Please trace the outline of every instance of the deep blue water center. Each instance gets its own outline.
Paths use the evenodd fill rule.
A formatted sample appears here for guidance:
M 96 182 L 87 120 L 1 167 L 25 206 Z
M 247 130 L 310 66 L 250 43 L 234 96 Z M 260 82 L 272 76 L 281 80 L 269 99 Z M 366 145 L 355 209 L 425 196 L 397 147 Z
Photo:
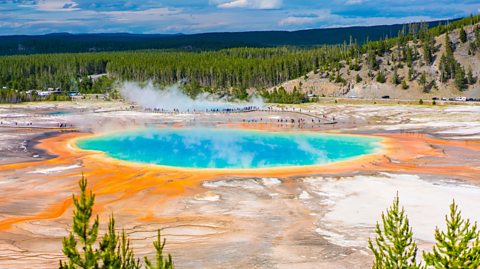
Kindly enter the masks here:
M 378 138 L 359 136 L 335 135 L 305 132 L 269 132 L 232 129 L 149 129 L 116 133 L 78 140 L 77 145 L 80 149 L 103 151 L 109 156 L 117 159 L 136 162 L 168 166 L 192 168 L 261 168 L 291 166 L 302 166 L 324 164 L 338 161 L 373 153 L 380 147 Z

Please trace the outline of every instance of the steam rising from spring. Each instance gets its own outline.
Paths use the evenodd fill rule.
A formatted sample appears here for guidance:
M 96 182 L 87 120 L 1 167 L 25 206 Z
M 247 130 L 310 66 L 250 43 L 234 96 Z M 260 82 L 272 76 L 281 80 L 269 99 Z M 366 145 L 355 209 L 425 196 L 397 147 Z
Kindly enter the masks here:
M 126 82 L 121 85 L 120 91 L 123 97 L 130 101 L 135 103 L 145 108 L 152 109 L 163 109 L 169 111 L 171 111 L 175 109 L 179 111 L 203 111 L 208 110 L 241 109 L 248 107 L 255 107 L 259 108 L 263 107 L 264 102 L 261 98 L 255 97 L 250 101 L 229 102 L 224 98 L 219 98 L 207 93 L 203 93 L 199 95 L 194 99 L 183 93 L 177 85 L 170 86 L 165 89 L 156 88 L 150 81 L 145 87 L 140 86 L 139 83 L 131 82 Z

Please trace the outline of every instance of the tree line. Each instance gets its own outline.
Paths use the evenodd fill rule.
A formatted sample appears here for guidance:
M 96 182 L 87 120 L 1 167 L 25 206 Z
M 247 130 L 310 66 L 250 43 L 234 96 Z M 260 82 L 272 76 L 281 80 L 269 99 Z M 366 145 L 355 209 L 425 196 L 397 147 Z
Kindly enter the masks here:
M 369 40 L 377 40 L 397 32 L 402 28 L 403 24 L 383 25 L 360 27 L 348 27 L 291 31 L 269 31 L 235 32 L 213 33 L 160 35 L 156 34 L 128 34 L 124 33 L 112 34 L 69 34 L 65 33 L 30 36 L 0 36 L 0 55 L 27 54 L 54 53 L 68 53 L 114 51 L 120 51 L 154 49 L 179 49 L 192 51 L 211 50 L 238 47 L 268 47 L 289 46 L 308 47 L 331 44 L 339 44 L 351 36 L 363 43 Z M 429 28 L 449 22 L 447 20 L 426 22 Z
M 361 44 L 351 38 L 348 43 L 310 48 L 288 47 L 260 48 L 250 48 L 246 47 L 205 51 L 151 50 L 115 52 L 49 54 L 4 56 L 0 57 L 0 87 L 16 92 L 5 93 L 0 102 L 9 102 L 9 100 L 25 100 L 21 93 L 59 87 L 65 92 L 96 93 L 105 93 L 111 90 L 113 82 L 129 80 L 144 81 L 150 80 L 160 85 L 182 84 L 185 91 L 192 96 L 204 91 L 229 94 L 244 98 L 246 89 L 253 88 L 259 91 L 278 85 L 286 81 L 304 76 L 312 71 L 323 74 L 335 83 L 347 84 L 339 71 L 344 67 L 351 71 L 359 71 L 364 66 L 368 67 L 370 78 L 377 77 L 377 81 L 382 83 L 386 81 L 385 74 L 387 70 L 380 70 L 379 57 L 386 57 L 388 63 L 394 64 L 394 72 L 405 64 L 409 67 L 408 77 L 402 79 L 394 75 L 393 82 L 405 86 L 405 82 L 421 78 L 416 76 L 414 63 L 421 60 L 429 66 L 433 63 L 436 49 L 434 37 L 453 30 L 480 22 L 480 15 L 476 15 L 432 28 L 426 23 L 415 23 L 404 26 L 397 36 Z M 469 82 L 468 72 L 455 61 L 452 47 L 442 58 L 442 83 L 454 78 L 458 88 L 462 91 Z M 477 27 L 474 41 L 470 42 L 469 53 L 475 54 L 480 48 L 480 35 Z M 101 78 L 93 80 L 89 75 L 109 74 Z M 283 99 L 274 92 L 272 100 Z M 467 42 L 466 37 L 461 31 L 461 40 Z M 420 81 L 426 90 L 429 83 Z M 421 50 L 410 44 L 421 44 Z M 356 82 L 363 79 L 357 75 Z
M 346 53 L 345 48 L 341 46 L 326 46 L 312 49 L 289 48 L 285 47 L 277 48 L 238 48 L 215 51 L 193 52 L 146 51 L 96 53 L 66 54 L 53 54 L 22 56 L 8 56 L 0 57 L 0 80 L 1 86 L 21 92 L 32 90 L 42 90 L 52 87 L 61 87 L 65 92 L 74 91 L 85 93 L 102 93 L 108 91 L 112 86 L 112 80 L 124 81 L 128 80 L 143 81 L 150 80 L 159 85 L 170 85 L 176 83 L 183 83 L 185 91 L 193 96 L 202 91 L 218 92 L 237 88 L 239 96 L 248 88 L 255 88 L 260 89 L 273 86 L 304 75 L 313 70 L 327 66 L 344 58 Z M 92 81 L 88 75 L 108 73 L 107 77 Z

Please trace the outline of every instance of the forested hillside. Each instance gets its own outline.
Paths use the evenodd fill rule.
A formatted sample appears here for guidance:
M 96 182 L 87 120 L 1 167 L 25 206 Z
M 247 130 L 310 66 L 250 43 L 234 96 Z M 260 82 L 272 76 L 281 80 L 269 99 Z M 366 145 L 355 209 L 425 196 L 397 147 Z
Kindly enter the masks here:
M 474 81 L 467 68 L 455 60 L 454 47 L 446 51 L 440 65 L 437 60 L 440 48 L 436 40 L 440 35 L 470 27 L 464 42 L 472 56 L 480 51 L 480 40 L 478 27 L 474 27 L 480 20 L 480 16 L 473 16 L 449 24 L 431 28 L 425 23 L 405 25 L 396 37 L 360 44 L 352 40 L 340 45 L 327 45 L 315 48 L 282 47 L 268 48 L 236 48 L 211 51 L 176 51 L 152 50 L 117 52 L 26 55 L 0 57 L 0 86 L 5 89 L 0 97 L 12 101 L 11 95 L 24 96 L 27 91 L 36 91 L 59 87 L 65 92 L 99 93 L 109 91 L 114 80 L 123 81 L 127 80 L 144 81 L 151 80 L 160 85 L 182 84 L 185 91 L 192 96 L 204 91 L 230 94 L 241 99 L 247 97 L 247 89 L 256 90 L 272 101 L 283 102 L 299 102 L 303 100 L 299 84 L 295 93 L 292 89 L 277 92 L 273 87 L 296 78 L 316 75 L 340 87 L 367 80 L 384 83 L 388 80 L 405 88 L 414 82 L 422 85 L 426 91 L 434 87 L 436 69 L 441 75 L 441 83 L 449 83 L 454 80 L 460 91 L 466 89 Z M 104 73 L 109 75 L 93 80 L 87 76 Z M 427 73 L 427 66 L 431 72 Z
M 374 41 L 389 37 L 397 36 L 395 35 L 407 25 L 390 25 L 320 29 L 314 29 L 289 32 L 285 31 L 272 31 L 209 33 L 186 35 L 152 35 L 130 34 L 54 34 L 34 36 L 0 36 L 0 55 L 48 53 L 86 52 L 119 51 L 153 49 L 211 50 L 238 47 L 263 47 L 296 46 L 308 47 L 324 45 L 341 44 L 352 39 L 362 44 L 369 40 Z M 424 24 L 429 28 L 448 23 L 448 21 L 432 21 Z
M 451 24 L 447 27 L 437 28 L 430 31 L 423 31 L 416 37 L 401 32 L 397 38 L 379 42 L 373 42 L 364 46 L 364 53 L 355 58 L 348 58 L 339 62 L 334 68 L 322 69 L 311 72 L 305 76 L 281 84 L 268 90 L 275 96 L 277 92 L 292 92 L 296 90 L 320 95 L 368 98 L 381 98 L 385 96 L 398 99 L 444 98 L 453 98 L 461 96 L 474 100 L 480 100 L 480 85 L 479 81 L 480 73 L 480 24 L 477 16 Z
M 38 90 L 50 87 L 60 87 L 66 91 L 77 90 L 88 92 L 92 86 L 86 75 L 108 73 L 112 79 L 141 81 L 150 80 L 162 85 L 168 85 L 179 82 L 215 89 L 223 89 L 233 87 L 265 87 L 275 85 L 281 82 L 298 77 L 318 67 L 343 58 L 346 51 L 345 47 L 334 46 L 314 49 L 272 48 L 240 48 L 203 52 L 179 52 L 145 51 L 105 53 L 69 54 L 47 54 L 27 56 L 8 56 L 0 58 L 0 81 L 8 88 L 23 90 Z

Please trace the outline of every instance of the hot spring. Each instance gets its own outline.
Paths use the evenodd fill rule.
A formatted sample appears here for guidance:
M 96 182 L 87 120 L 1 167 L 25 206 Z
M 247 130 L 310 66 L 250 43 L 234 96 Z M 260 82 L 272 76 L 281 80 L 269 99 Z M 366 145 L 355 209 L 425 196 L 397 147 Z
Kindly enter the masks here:
M 231 129 L 193 129 L 183 128 L 181 129 L 149 129 L 123 132 L 80 139 L 77 143 L 78 147 L 85 150 L 91 150 L 104 152 L 110 157 L 121 160 L 175 167 L 194 168 L 262 168 L 319 165 L 340 161 L 376 152 L 380 147 L 381 138 L 362 136 L 326 134 L 303 132 L 271 132 Z

